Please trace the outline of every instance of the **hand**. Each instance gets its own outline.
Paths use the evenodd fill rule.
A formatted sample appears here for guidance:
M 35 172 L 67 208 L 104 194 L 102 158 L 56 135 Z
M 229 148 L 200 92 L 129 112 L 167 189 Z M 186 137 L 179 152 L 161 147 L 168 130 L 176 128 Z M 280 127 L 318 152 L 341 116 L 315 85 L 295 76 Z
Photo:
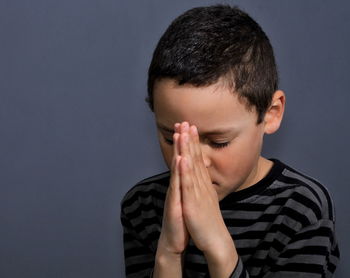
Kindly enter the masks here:
M 170 182 L 165 202 L 163 219 L 162 228 L 157 251 L 160 252 L 172 255 L 181 255 L 188 243 L 189 235 L 184 222 L 180 187 L 179 164 L 181 160 L 179 153 L 179 130 L 180 124 L 175 124 L 175 132 L 173 136 L 173 145 L 174 151 L 171 169 L 171 175 Z
M 185 220 L 186 226 L 195 244 L 200 250 L 205 251 L 209 248 L 218 248 L 217 242 L 222 238 L 223 233 L 227 233 L 227 229 L 225 225 L 220 211 L 218 197 L 216 191 L 206 168 L 204 164 L 201 149 L 199 143 L 199 138 L 197 130 L 195 126 L 189 126 L 187 122 L 181 123 L 180 146 L 180 153 L 181 157 L 180 164 L 180 175 L 181 191 L 183 200 L 182 207 Z
M 218 196 L 204 162 L 200 145 L 198 132 L 195 126 L 189 126 L 188 122 L 183 122 L 180 127 L 179 149 L 181 157 L 179 162 L 183 217 L 188 231 L 195 244 L 198 249 L 202 250 L 207 259 L 211 277 L 224 277 L 232 272 L 238 260 L 238 256 L 232 239 L 223 220 L 220 210 Z

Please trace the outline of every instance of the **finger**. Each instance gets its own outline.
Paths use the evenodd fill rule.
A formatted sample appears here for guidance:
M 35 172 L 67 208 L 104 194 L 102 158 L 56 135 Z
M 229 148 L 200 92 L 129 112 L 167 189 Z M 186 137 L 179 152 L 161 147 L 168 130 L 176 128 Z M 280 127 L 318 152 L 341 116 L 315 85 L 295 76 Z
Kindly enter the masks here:
M 207 169 L 204 163 L 202 152 L 200 145 L 198 130 L 196 126 L 192 125 L 190 128 L 190 136 L 191 138 L 190 143 L 193 160 L 195 164 L 194 170 L 198 176 L 198 179 L 200 179 L 200 184 L 207 184 L 210 179 Z
M 179 161 L 181 157 L 179 155 L 179 147 L 178 149 L 179 143 L 179 135 L 178 133 L 174 133 L 173 138 L 173 156 L 171 168 L 170 188 L 168 188 L 176 193 L 178 191 L 179 191 L 180 182 L 179 175 Z
M 177 133 L 175 133 L 174 136 L 174 150 L 175 162 L 175 166 L 174 173 L 176 178 L 175 182 L 176 189 L 180 196 L 180 172 L 179 165 L 181 158 L 179 148 L 179 139 L 180 135 Z M 181 199 L 181 196 L 178 197 Z
M 189 148 L 188 144 L 189 136 L 189 126 L 188 122 L 182 122 L 179 128 L 180 130 L 180 154 L 183 155 L 188 155 L 189 153 Z
M 180 179 L 181 189 L 183 189 L 187 190 L 191 189 L 193 190 L 195 186 L 195 182 L 197 181 L 196 177 L 193 176 L 193 167 L 194 167 L 190 151 L 190 147 L 189 142 L 190 138 L 189 131 L 189 125 L 187 122 L 183 122 L 180 127 L 181 131 L 180 138 L 179 137 L 180 145 L 180 153 L 181 157 L 180 170 Z
M 179 136 L 181 136 L 177 133 L 174 133 L 173 138 L 173 156 L 171 174 L 172 178 L 177 179 L 174 181 L 178 181 L 179 170 L 178 169 L 179 151 Z
M 189 149 L 188 164 L 189 166 L 192 170 L 192 179 L 194 183 L 193 185 L 197 187 L 197 186 L 201 186 L 205 181 L 203 178 L 200 168 L 201 168 L 201 164 L 203 164 L 203 160 L 201 155 L 199 143 L 199 138 L 197 130 L 197 128 L 193 125 L 189 127 L 189 131 L 188 133 L 189 137 L 188 142 L 188 151 Z
M 190 154 L 189 135 L 186 131 L 180 135 L 181 158 L 180 167 L 180 182 L 181 186 L 182 198 L 183 203 L 187 202 L 191 202 L 191 200 L 198 192 L 198 187 L 197 185 L 199 181 L 198 177 L 194 174 L 196 165 L 194 165 L 191 153 Z
M 189 129 L 189 125 L 188 122 L 182 122 L 179 127 L 180 133 L 180 134 L 187 133 L 188 133 Z
M 181 202 L 180 182 L 180 178 L 179 167 L 181 159 L 182 158 L 178 155 L 177 155 L 174 160 L 173 166 L 172 169 L 170 181 L 170 185 L 168 191 L 167 199 L 169 199 L 168 203 L 169 202 L 173 202 L 178 203 L 176 202 Z
M 183 129 L 181 135 L 180 133 L 179 142 L 180 155 L 184 157 L 185 156 L 190 156 L 189 143 L 189 135 L 187 131 L 183 131 Z
M 191 169 L 189 166 L 189 162 L 187 158 L 188 157 L 181 157 L 180 164 L 179 162 L 180 176 L 180 180 L 182 197 L 184 204 L 190 195 L 188 193 L 193 191 L 194 185 L 193 187 L 193 182 L 191 173 Z
M 173 154 L 173 158 L 177 159 L 176 158 L 176 155 L 177 157 L 180 153 L 179 146 L 179 140 L 180 134 L 178 133 L 174 133 L 173 136 L 173 149 L 174 153 Z
M 190 147 L 189 145 L 190 152 L 192 156 L 194 161 L 196 164 L 199 163 L 203 162 L 202 155 L 199 142 L 199 138 L 198 131 L 196 127 L 197 126 L 192 125 L 189 129 L 189 136 L 190 138 L 189 143 Z
M 175 123 L 174 125 L 174 129 L 176 133 L 180 133 L 180 128 L 181 124 L 179 123 Z

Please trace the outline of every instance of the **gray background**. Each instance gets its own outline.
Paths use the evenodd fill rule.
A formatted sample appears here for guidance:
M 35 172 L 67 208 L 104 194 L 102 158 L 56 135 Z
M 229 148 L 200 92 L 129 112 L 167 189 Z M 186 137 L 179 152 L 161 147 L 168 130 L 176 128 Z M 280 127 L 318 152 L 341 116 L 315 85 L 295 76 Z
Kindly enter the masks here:
M 215 1 L 176 0 L 119 1 L 115 0 L 0 0 L 0 277 L 75 277 L 123 277 L 122 237 L 119 216 L 120 200 L 128 189 L 140 179 L 165 170 L 156 139 L 153 118 L 144 101 L 146 93 L 146 73 L 155 44 L 171 20 L 187 9 L 195 6 L 219 2 Z M 348 77 L 350 69 L 349 2 L 317 0 L 269 1 L 225 1 L 237 4 L 253 16 L 268 34 L 275 49 L 281 80 L 280 88 L 287 93 L 287 108 L 282 128 L 277 134 L 266 137 L 265 153 L 267 157 L 276 157 L 318 179 L 328 187 L 336 204 L 337 216 L 337 231 L 343 260 L 338 269 L 336 277 L 350 277 L 349 259 L 350 255 L 349 222 L 349 128 L 347 108 L 349 104 Z

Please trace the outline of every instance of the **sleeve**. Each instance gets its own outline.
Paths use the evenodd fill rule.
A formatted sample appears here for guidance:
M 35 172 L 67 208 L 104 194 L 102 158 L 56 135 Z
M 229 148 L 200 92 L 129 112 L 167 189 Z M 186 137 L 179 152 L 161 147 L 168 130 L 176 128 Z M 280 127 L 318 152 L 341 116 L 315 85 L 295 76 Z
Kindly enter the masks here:
M 264 278 L 285 277 L 332 277 L 339 259 L 339 250 L 335 234 L 335 227 L 334 222 L 328 219 L 321 219 L 315 223 L 298 231 L 281 253 L 275 263 L 264 277 Z
M 235 268 L 229 278 L 246 278 L 250 277 L 247 271 L 244 266 L 242 261 L 240 257 L 239 256 L 237 264 Z
M 121 212 L 121 221 L 123 228 L 124 259 L 125 265 L 125 272 L 126 278 L 150 278 L 153 276 L 154 258 L 154 254 L 143 241 L 140 237 L 137 232 L 132 225 L 123 210 Z
M 325 278 L 332 277 L 335 271 L 340 255 L 337 241 L 335 236 L 334 221 L 321 219 L 316 223 L 300 230 L 290 241 L 284 248 L 277 258 L 270 267 L 266 266 L 266 270 L 259 276 L 255 276 L 253 277 L 274 278 L 293 278 L 297 277 L 302 278 Z M 240 257 L 239 260 L 230 278 L 248 278 L 250 276 Z

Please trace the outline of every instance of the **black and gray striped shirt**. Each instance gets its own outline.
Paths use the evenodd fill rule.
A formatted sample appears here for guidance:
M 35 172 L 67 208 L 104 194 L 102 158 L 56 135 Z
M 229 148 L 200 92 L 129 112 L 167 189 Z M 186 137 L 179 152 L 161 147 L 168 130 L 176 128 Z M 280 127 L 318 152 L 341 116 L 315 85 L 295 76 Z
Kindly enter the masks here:
M 278 278 L 293 277 L 331 277 L 335 271 L 339 258 L 339 251 L 335 233 L 335 219 L 333 202 L 326 188 L 313 179 L 298 172 L 277 160 L 273 160 L 274 165 L 268 175 L 255 185 L 237 192 L 233 192 L 220 201 L 220 206 L 224 221 L 235 243 L 239 257 L 239 261 L 231 277 L 274 277 Z M 166 172 L 144 180 L 135 185 L 125 196 L 122 202 L 121 219 L 124 231 L 124 248 L 126 277 L 131 278 L 150 277 L 154 266 L 157 243 L 160 234 L 164 204 L 170 173 Z M 207 265 L 204 254 L 190 241 L 184 253 L 184 277 L 209 277 Z

